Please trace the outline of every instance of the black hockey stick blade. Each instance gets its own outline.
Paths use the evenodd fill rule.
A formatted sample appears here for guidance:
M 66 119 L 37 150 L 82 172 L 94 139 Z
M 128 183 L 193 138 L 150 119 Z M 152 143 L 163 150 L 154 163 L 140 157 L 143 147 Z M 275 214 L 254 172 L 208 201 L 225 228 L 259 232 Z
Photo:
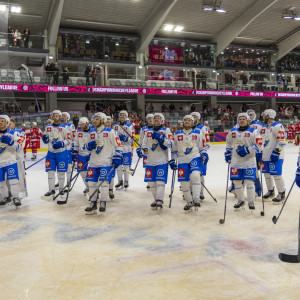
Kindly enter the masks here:
M 220 219 L 219 222 L 220 224 L 224 224 L 225 222 L 225 220 L 224 219 Z
M 277 222 L 277 217 L 275 216 L 273 216 L 272 221 L 275 225 Z
M 261 211 L 260 215 L 261 213 L 261 216 L 264 216 L 265 215 L 263 211 Z
M 281 253 L 279 255 L 279 259 L 284 262 L 291 263 L 298 263 L 300 262 L 299 255 L 292 255 Z
M 59 205 L 63 205 L 67 203 L 67 200 L 58 200 L 57 203 Z

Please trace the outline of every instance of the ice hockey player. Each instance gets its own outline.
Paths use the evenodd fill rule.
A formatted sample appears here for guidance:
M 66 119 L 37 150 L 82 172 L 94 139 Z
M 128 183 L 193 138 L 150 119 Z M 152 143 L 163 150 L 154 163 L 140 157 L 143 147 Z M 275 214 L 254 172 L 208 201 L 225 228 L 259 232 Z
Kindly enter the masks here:
M 88 188 L 88 184 L 86 180 L 87 175 L 88 163 L 90 156 L 90 152 L 87 147 L 89 138 L 89 133 L 94 130 L 89 128 L 89 120 L 85 117 L 83 117 L 79 119 L 79 125 L 80 129 L 78 129 L 75 133 L 74 143 L 74 147 L 71 153 L 72 157 L 72 161 L 75 162 L 77 161 L 77 171 L 79 172 L 86 187 L 83 194 L 87 194 L 89 190 Z
M 194 124 L 194 118 L 190 115 L 186 115 L 183 119 L 183 125 L 184 129 L 175 132 L 171 158 L 169 164 L 172 170 L 176 170 L 178 165 L 178 181 L 181 182 L 182 192 L 187 203 L 184 208 L 185 211 L 189 211 L 193 206 L 200 207 L 199 194 L 200 196 L 200 183 L 201 161 L 207 161 L 208 157 L 205 145 L 205 137 L 201 131 L 197 128 L 192 128 Z
M 34 160 L 36 159 L 37 155 L 37 149 L 41 148 L 40 147 L 40 138 L 42 138 L 43 134 L 43 132 L 37 127 L 37 123 L 36 122 L 32 122 L 32 128 L 31 128 L 25 132 L 27 137 L 30 141 L 30 143 L 32 151 L 32 155 L 31 159 Z
M 243 181 L 247 189 L 248 206 L 251 211 L 255 209 L 254 201 L 255 197 L 256 164 L 256 154 L 262 151 L 262 138 L 257 130 L 249 126 L 249 115 L 246 113 L 240 113 L 238 116 L 238 128 L 232 128 L 228 134 L 226 140 L 226 146 L 225 159 L 227 163 L 231 163 L 230 180 L 234 180 L 235 191 L 238 201 L 234 206 L 235 210 L 245 205 L 245 199 Z
M 263 116 L 265 125 L 261 132 L 264 144 L 262 159 L 262 171 L 264 174 L 267 187 L 269 191 L 263 196 L 266 200 L 274 195 L 274 181 L 275 179 L 275 184 L 278 191 L 278 195 L 272 199 L 273 203 L 279 203 L 285 200 L 285 184 L 282 175 L 282 167 L 284 159 L 284 148 L 286 145 L 285 138 L 285 134 L 283 125 L 275 121 L 276 113 L 273 109 L 268 109 L 264 111 Z
M 154 201 L 151 205 L 152 208 L 163 208 L 163 203 L 165 191 L 165 184 L 167 183 L 168 173 L 169 149 L 173 144 L 173 137 L 170 129 L 164 126 L 164 118 L 163 114 L 159 113 L 154 113 L 154 119 L 153 128 L 148 129 L 144 134 L 143 142 L 142 146 L 144 154 L 147 156 L 147 162 L 145 174 L 145 182 L 149 183 L 150 189 L 154 199 Z
M 52 197 L 55 193 L 55 173 L 57 170 L 57 174 L 60 194 L 63 195 L 63 191 L 68 164 L 68 155 L 67 148 L 72 142 L 70 131 L 61 123 L 61 119 L 62 113 L 58 110 L 53 110 L 53 123 L 46 126 L 45 128 L 45 132 L 42 138 L 43 142 L 48 145 L 48 151 L 46 157 L 46 161 L 45 165 L 48 176 L 49 191 L 43 196 L 48 197 Z
M 20 148 L 21 141 L 15 139 L 14 131 L 8 128 L 10 120 L 7 115 L 0 115 L 0 179 L 0 205 L 4 205 L 9 202 L 9 197 L 8 190 L 5 185 L 9 184 L 10 190 L 15 206 L 20 206 L 21 204 L 18 194 L 19 194 L 19 181 L 17 161 L 17 152 Z
M 104 127 L 106 120 L 106 115 L 103 113 L 97 113 L 94 117 L 94 123 L 96 126 L 95 130 L 89 133 L 88 150 L 91 151 L 91 155 L 88 168 L 87 179 L 89 187 L 90 201 L 90 205 L 84 210 L 87 212 L 94 212 L 97 208 L 98 189 L 99 181 L 103 181 L 106 176 L 108 175 L 112 168 L 116 168 L 122 163 L 122 144 L 119 138 L 115 133 L 113 129 Z M 111 180 L 112 174 L 111 172 L 101 187 L 99 212 L 104 212 L 106 209 L 106 201 L 108 200 L 109 192 L 109 184 Z
M 201 124 L 200 125 L 201 117 L 200 113 L 196 112 L 192 112 L 191 115 L 192 115 L 194 119 L 194 123 L 193 128 L 197 128 L 202 132 L 204 137 L 205 137 L 205 149 L 208 150 L 209 150 L 210 146 L 210 138 L 208 130 L 206 126 Z M 203 161 L 199 161 L 201 162 L 201 181 L 203 184 L 205 183 L 204 176 L 206 176 L 207 170 L 207 164 L 209 159 L 208 155 L 206 156 L 205 156 Z M 202 184 L 200 186 L 200 198 L 202 201 L 205 197 L 204 196 L 204 188 Z
M 127 111 L 123 110 L 119 112 L 119 117 L 120 121 L 116 124 L 115 123 L 114 129 L 123 145 L 122 163 L 117 170 L 118 184 L 114 187 L 119 188 L 123 188 L 121 187 L 128 188 L 129 186 L 129 179 L 130 169 L 132 157 L 131 158 L 132 150 L 132 140 L 135 138 L 133 126 L 127 121 L 128 115 Z M 124 171 L 124 182 L 123 179 L 123 169 Z
M 297 146 L 299 145 L 300 141 L 300 120 L 298 120 L 296 121 L 295 130 L 295 143 L 293 143 Z
M 115 169 L 112 173 L 112 176 L 111 181 L 109 185 L 109 197 L 110 199 L 114 199 L 115 196 L 114 195 L 113 188 L 114 190 L 114 184 L 115 172 L 116 174 Z M 106 120 L 105 127 L 110 128 L 112 128 L 112 118 L 110 116 L 106 116 Z
M 146 131 L 149 129 L 153 128 L 153 121 L 154 115 L 152 114 L 147 114 L 146 119 L 147 125 L 142 128 L 141 127 L 139 139 L 139 144 L 141 145 L 143 144 L 143 140 L 145 136 Z M 143 167 L 146 168 L 147 160 L 147 156 L 144 154 L 143 153 L 141 148 L 139 146 L 136 150 L 136 152 L 139 158 L 143 158 Z M 147 185 L 147 189 L 150 189 L 150 187 L 148 183 Z
M 295 127 L 292 120 L 291 122 L 290 120 L 290 123 L 288 127 L 288 135 L 289 143 L 293 143 L 295 132 Z

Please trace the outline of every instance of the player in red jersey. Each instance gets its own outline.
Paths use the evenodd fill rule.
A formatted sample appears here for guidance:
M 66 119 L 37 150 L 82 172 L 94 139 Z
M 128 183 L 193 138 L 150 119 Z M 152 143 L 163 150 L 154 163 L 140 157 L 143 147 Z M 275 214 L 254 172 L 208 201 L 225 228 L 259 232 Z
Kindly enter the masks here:
M 42 138 L 43 134 L 43 132 L 37 127 L 37 123 L 36 122 L 32 122 L 32 128 L 26 131 L 26 136 L 30 139 L 30 143 L 32 151 L 32 160 L 35 160 L 37 156 L 37 149 L 41 148 L 40 147 L 40 139 Z

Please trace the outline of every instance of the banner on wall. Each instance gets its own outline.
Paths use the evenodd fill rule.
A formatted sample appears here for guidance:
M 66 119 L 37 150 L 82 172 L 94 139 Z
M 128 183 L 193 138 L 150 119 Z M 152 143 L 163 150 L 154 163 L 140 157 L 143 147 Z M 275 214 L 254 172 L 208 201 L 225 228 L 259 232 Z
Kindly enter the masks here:
M 0 84 L 0 91 L 29 92 L 33 92 L 33 87 L 36 92 L 46 92 L 69 93 L 80 93 L 103 94 L 130 94 L 135 95 L 139 94 L 150 95 L 172 95 L 195 96 L 214 96 L 237 97 L 251 97 L 269 98 L 273 97 L 280 98 L 300 98 L 300 93 L 266 92 L 244 91 L 231 91 L 207 90 L 185 89 L 173 89 L 151 88 L 133 88 L 111 87 L 104 87 L 82 86 L 63 86 L 41 85 L 35 85 L 32 87 L 31 85 L 13 84 Z
M 214 135 L 214 142 L 226 142 L 226 139 L 228 132 L 215 132 Z

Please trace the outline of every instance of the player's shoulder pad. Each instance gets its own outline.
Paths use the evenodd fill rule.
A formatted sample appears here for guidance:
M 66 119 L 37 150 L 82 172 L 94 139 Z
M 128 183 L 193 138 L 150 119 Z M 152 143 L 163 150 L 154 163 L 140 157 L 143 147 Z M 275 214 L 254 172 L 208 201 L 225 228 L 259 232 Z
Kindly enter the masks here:
M 110 132 L 112 131 L 112 129 L 108 127 L 105 127 L 104 130 Z
M 232 128 L 229 132 L 239 131 L 238 130 L 238 129 L 239 128 L 236 127 Z
M 141 130 L 143 131 L 148 129 L 148 126 L 144 126 L 144 128 L 143 126 Z
M 51 124 L 47 124 L 45 127 L 45 128 L 52 127 L 54 126 Z
M 82 129 L 79 129 L 75 132 L 82 132 Z
M 184 132 L 181 130 L 177 131 L 174 133 L 175 136 Z
M 7 133 L 12 134 L 12 135 L 16 132 L 18 131 L 14 130 L 8 128 L 7 131 Z
M 255 129 L 251 127 L 249 127 L 246 131 L 253 133 L 256 129 Z
M 123 125 L 125 125 L 129 127 L 133 125 L 129 122 L 127 122 Z
M 97 130 L 93 127 L 91 128 L 90 129 L 88 132 L 89 133 L 95 132 Z
M 61 123 L 60 123 L 58 127 L 61 127 L 66 128 L 66 125 Z
M 195 128 L 198 128 L 200 130 L 205 126 L 202 124 L 199 125 Z
M 201 134 L 201 132 L 199 128 L 196 128 L 192 129 L 191 133 Z

